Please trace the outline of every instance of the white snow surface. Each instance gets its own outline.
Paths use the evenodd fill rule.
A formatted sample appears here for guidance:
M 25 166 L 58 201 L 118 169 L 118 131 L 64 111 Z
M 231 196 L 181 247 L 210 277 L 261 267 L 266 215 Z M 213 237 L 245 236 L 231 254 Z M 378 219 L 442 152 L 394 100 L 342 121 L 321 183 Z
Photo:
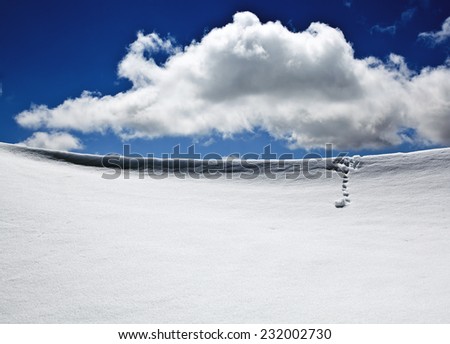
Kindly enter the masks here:
M 272 180 L 262 176 L 252 180 L 220 178 L 215 180 L 171 177 L 166 179 L 138 178 L 135 171 L 130 179 L 105 180 L 101 178 L 104 168 L 77 165 L 48 158 L 40 151 L 0 143 L 0 323 L 446 323 L 450 322 L 450 189 L 450 149 L 439 149 L 410 153 L 361 157 L 358 169 L 351 168 L 346 183 L 335 171 L 332 178 L 286 180 L 282 177 Z M 344 208 L 335 208 L 335 201 L 341 199 L 346 191 L 350 202 Z

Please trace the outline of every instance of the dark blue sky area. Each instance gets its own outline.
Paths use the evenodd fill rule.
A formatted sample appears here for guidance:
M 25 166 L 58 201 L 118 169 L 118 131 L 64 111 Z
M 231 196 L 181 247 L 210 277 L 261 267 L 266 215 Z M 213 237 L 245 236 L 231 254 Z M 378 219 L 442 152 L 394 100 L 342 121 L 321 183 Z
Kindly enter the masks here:
M 356 57 L 375 56 L 384 60 L 390 52 L 404 56 L 409 67 L 418 70 L 425 66 L 436 66 L 444 63 L 449 53 L 449 44 L 430 47 L 416 39 L 420 32 L 439 30 L 443 22 L 450 14 L 450 1 L 350 1 L 259 1 L 138 1 L 10 1 L 0 0 L 0 81 L 2 88 L 0 99 L 0 141 L 14 143 L 25 139 L 31 135 L 32 131 L 19 127 L 13 118 L 18 113 L 29 108 L 31 104 L 45 104 L 52 108 L 67 99 L 79 96 L 83 90 L 98 91 L 104 94 L 113 94 L 127 89 L 132 85 L 127 80 L 117 79 L 117 65 L 126 53 L 127 46 L 135 40 L 137 31 L 142 30 L 146 33 L 156 32 L 164 36 L 170 34 L 181 45 L 187 45 L 194 39 L 199 40 L 211 28 L 222 26 L 231 21 L 234 12 L 248 10 L 256 14 L 262 22 L 278 20 L 293 30 L 304 30 L 312 21 L 320 21 L 341 29 L 347 40 L 353 44 Z M 218 139 L 211 147 L 199 147 L 200 151 L 216 150 L 221 154 L 251 151 L 261 152 L 263 146 L 272 141 L 266 133 L 258 133 L 252 137 L 244 136 L 231 140 Z M 121 140 L 111 134 L 79 135 L 88 153 L 104 153 L 121 150 Z M 130 142 L 135 151 L 160 153 L 169 151 L 174 144 L 181 143 L 182 149 L 193 143 L 191 138 L 166 138 L 151 141 L 135 140 Z M 274 150 L 280 153 L 288 151 L 283 142 L 274 142 Z M 419 147 L 403 146 L 382 150 L 382 152 L 414 149 Z M 396 27 L 395 32 L 381 30 L 392 26 Z M 296 156 L 303 154 L 303 150 L 297 150 Z

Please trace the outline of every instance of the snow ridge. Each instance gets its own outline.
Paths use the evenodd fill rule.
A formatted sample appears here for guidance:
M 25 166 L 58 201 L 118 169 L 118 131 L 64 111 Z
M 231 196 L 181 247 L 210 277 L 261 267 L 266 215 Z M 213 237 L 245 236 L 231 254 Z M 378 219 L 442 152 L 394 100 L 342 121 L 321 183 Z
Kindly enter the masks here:
M 45 159 L 58 161 L 87 167 L 108 168 L 117 168 L 125 170 L 145 171 L 151 173 L 169 172 L 174 174 L 185 173 L 192 175 L 219 173 L 226 175 L 234 174 L 243 176 L 243 178 L 254 177 L 258 175 L 276 175 L 276 179 L 281 179 L 290 174 L 286 179 L 307 178 L 315 178 L 315 172 L 319 171 L 333 170 L 338 172 L 338 168 L 331 158 L 289 159 L 282 160 L 272 159 L 268 160 L 258 159 L 241 159 L 230 157 L 212 162 L 206 159 L 159 158 L 138 156 L 125 156 L 117 154 L 101 155 L 86 154 L 26 147 L 10 144 L 0 143 L 0 148 L 13 153 L 27 156 L 38 160 Z
M 341 156 L 334 158 L 291 159 L 283 160 L 246 160 L 225 158 L 219 163 L 211 165 L 208 160 L 194 159 L 172 159 L 146 158 L 142 156 L 125 156 L 116 154 L 107 156 L 58 151 L 20 146 L 10 144 L 0 143 L 0 148 L 13 153 L 27 156 L 31 158 L 40 160 L 45 159 L 63 162 L 71 164 L 97 168 L 109 168 L 139 171 L 139 173 L 146 172 L 150 175 L 159 175 L 164 172 L 176 175 L 186 174 L 197 179 L 200 175 L 204 176 L 213 175 L 217 173 L 229 176 L 234 175 L 246 179 L 253 179 L 259 175 L 270 176 L 270 179 L 315 179 L 317 175 L 321 175 L 327 170 L 335 171 L 342 180 L 342 198 L 335 201 L 336 208 L 342 208 L 351 203 L 348 185 L 350 172 L 361 165 L 361 156 Z

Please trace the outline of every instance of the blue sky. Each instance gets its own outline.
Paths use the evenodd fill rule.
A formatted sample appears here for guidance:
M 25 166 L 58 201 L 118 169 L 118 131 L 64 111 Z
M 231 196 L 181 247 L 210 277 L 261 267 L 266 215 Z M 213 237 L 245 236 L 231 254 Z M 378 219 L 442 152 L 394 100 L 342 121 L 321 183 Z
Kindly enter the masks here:
M 266 1 L 131 1 L 0 1 L 0 12 L 0 141 L 14 143 L 25 141 L 43 146 L 75 150 L 92 153 L 121 152 L 123 143 L 130 143 L 134 152 L 159 154 L 170 152 L 174 145 L 180 144 L 183 151 L 194 142 L 199 153 L 215 152 L 224 155 L 233 153 L 260 152 L 269 142 L 276 153 L 292 152 L 298 158 L 308 150 L 317 151 L 327 142 L 338 141 L 338 149 L 363 154 L 413 150 L 449 145 L 450 114 L 448 88 L 450 41 L 443 25 L 450 14 L 449 1 Z M 229 45 L 216 47 L 214 42 L 203 42 L 202 37 L 228 24 L 230 28 L 217 33 L 217 37 L 227 37 L 240 54 L 238 59 L 230 52 Z M 385 94 L 378 100 L 367 83 L 377 77 Z M 360 103 L 338 92 L 346 88 L 362 90 Z M 286 32 L 307 32 L 313 37 L 322 37 L 321 43 L 290 35 Z M 283 66 L 300 61 L 292 80 Z M 394 98 L 417 99 L 424 99 L 410 108 Z M 367 66 L 355 73 L 353 68 L 372 55 L 378 62 L 364 62 Z M 289 48 L 279 56 L 271 52 L 290 43 L 299 50 Z M 132 104 L 133 99 L 145 99 L 148 92 L 151 105 Z M 130 121 L 127 112 L 136 107 L 141 109 L 135 120 Z M 247 35 L 244 44 L 232 26 L 242 28 Z M 145 69 L 149 59 L 154 59 L 155 77 Z M 253 61 L 256 55 L 248 55 L 250 46 L 265 53 Z M 197 41 L 197 51 L 188 54 L 184 48 Z M 190 62 L 203 78 L 193 78 L 190 73 Z M 80 94 L 89 90 L 84 99 L 95 105 L 81 105 Z M 118 93 L 127 94 L 126 106 L 120 105 Z M 112 120 L 108 112 L 122 111 L 120 119 Z M 263 76 L 279 69 L 284 76 L 278 80 L 277 75 Z M 242 79 L 233 74 L 233 62 L 241 72 Z M 323 72 L 346 64 L 339 73 Z M 312 22 L 321 22 L 327 26 L 311 29 Z M 265 23 L 279 21 L 282 27 L 269 27 Z M 95 108 L 104 113 L 105 118 L 96 118 Z M 165 63 L 167 58 L 176 55 L 171 66 Z M 342 77 L 354 73 L 341 87 Z M 308 98 L 317 98 L 317 103 L 308 105 Z M 360 104 L 363 114 L 352 113 Z M 236 12 L 253 13 L 232 18 Z M 423 104 L 424 109 L 433 108 L 432 113 L 418 109 Z M 117 74 L 122 60 L 122 67 L 122 78 Z M 32 104 L 46 107 L 32 110 Z M 375 119 L 366 111 L 373 108 Z M 248 79 L 255 79 L 254 84 L 246 85 Z M 66 104 L 61 110 L 53 111 L 62 104 Z M 345 113 L 333 112 L 341 107 Z M 332 65 L 335 53 L 337 67 Z M 395 95 L 389 98 L 389 87 Z M 221 78 L 212 77 L 223 71 Z M 285 33 L 285 40 L 276 38 Z M 433 71 L 420 72 L 426 67 Z M 335 89 L 329 82 L 337 82 Z M 136 37 L 142 31 L 141 41 Z M 285 85 L 292 83 L 287 92 Z

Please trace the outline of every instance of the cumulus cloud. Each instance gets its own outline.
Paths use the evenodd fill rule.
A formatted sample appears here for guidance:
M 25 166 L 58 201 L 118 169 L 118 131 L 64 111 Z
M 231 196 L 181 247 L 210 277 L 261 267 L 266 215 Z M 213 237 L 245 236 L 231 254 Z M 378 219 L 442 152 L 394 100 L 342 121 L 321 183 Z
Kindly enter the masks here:
M 41 132 L 36 132 L 30 137 L 19 144 L 24 145 L 30 147 L 41 148 L 57 150 L 73 150 L 82 149 L 83 147 L 79 139 L 66 132 L 55 132 L 51 133 Z
M 428 42 L 432 45 L 434 45 L 442 43 L 447 40 L 450 36 L 450 17 L 448 17 L 444 22 L 440 31 L 434 32 L 424 32 L 419 34 L 418 38 Z
M 156 138 L 166 136 L 210 137 L 216 135 L 231 137 L 238 133 L 266 130 L 274 139 L 285 140 L 291 148 L 323 146 L 328 141 L 341 148 L 372 148 L 400 144 L 404 139 L 403 132 L 405 128 L 414 128 L 421 139 L 434 143 L 450 143 L 450 128 L 444 123 L 450 123 L 450 72 L 449 67 L 427 68 L 418 73 L 411 71 L 401 56 L 391 54 L 387 62 L 372 57 L 361 59 L 355 58 L 352 47 L 340 30 L 321 23 L 313 23 L 304 32 L 292 32 L 279 22 L 261 23 L 257 16 L 249 12 L 236 13 L 231 23 L 208 32 L 200 42 L 194 42 L 183 48 L 177 47 L 172 39 L 163 39 L 155 33 L 147 35 L 140 33 L 119 65 L 118 72 L 120 77 L 129 79 L 133 85 L 130 90 L 114 95 L 101 96 L 87 92 L 54 108 L 43 105 L 33 107 L 15 116 L 21 126 L 34 129 L 45 128 L 52 130 L 76 130 L 84 133 L 112 131 L 122 138 Z M 152 56 L 161 52 L 169 55 L 163 64 L 156 63 Z

